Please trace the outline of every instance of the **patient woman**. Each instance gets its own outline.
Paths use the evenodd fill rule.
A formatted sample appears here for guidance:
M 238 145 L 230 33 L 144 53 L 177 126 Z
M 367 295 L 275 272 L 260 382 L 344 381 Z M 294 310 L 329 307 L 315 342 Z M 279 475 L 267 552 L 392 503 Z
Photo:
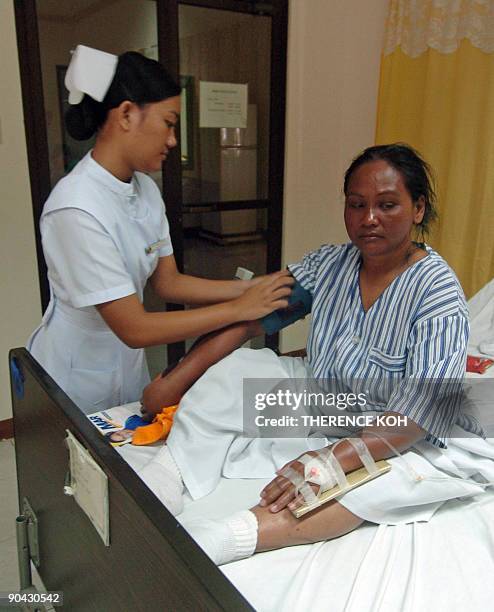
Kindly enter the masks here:
M 261 492 L 259 505 L 218 521 L 202 520 L 183 522 L 186 528 L 216 563 L 222 564 L 277 547 L 327 540 L 348 533 L 366 521 L 393 524 L 428 520 L 442 503 L 451 498 L 472 496 L 484 490 L 477 482 L 461 480 L 481 473 L 486 480 L 494 480 L 494 453 L 494 447 L 464 431 L 475 429 L 460 413 L 458 394 L 465 368 L 469 321 L 463 293 L 454 273 L 434 250 L 413 238 L 423 235 L 436 215 L 429 167 L 413 149 L 399 143 L 368 148 L 352 162 L 344 177 L 344 219 L 350 242 L 344 245 L 326 245 L 305 256 L 301 263 L 289 266 L 294 277 L 313 297 L 312 318 L 306 360 L 277 356 L 269 350 L 239 349 L 214 366 L 184 395 L 167 444 L 141 474 L 173 513 L 181 512 L 183 484 L 195 500 L 213 491 L 222 475 L 228 478 L 273 478 Z M 372 432 L 385 433 L 377 425 L 351 435 L 364 442 L 374 461 L 390 457 L 391 471 L 342 495 L 298 519 L 291 513 L 305 501 L 299 493 L 301 482 L 307 479 L 312 492 L 318 493 L 320 481 L 307 476 L 307 457 L 329 448 L 336 442 L 335 434 L 307 431 L 306 438 L 266 438 L 244 436 L 242 381 L 246 379 L 336 379 L 348 392 L 365 389 L 367 404 L 353 409 L 408 417 L 408 426 L 386 433 L 386 441 Z M 205 368 L 255 331 L 254 326 L 237 326 L 205 339 L 177 368 L 175 390 L 172 376 L 147 390 L 149 404 L 157 404 L 183 389 Z M 346 474 L 363 466 L 362 452 L 346 439 L 334 447 L 334 455 Z M 403 452 L 403 458 L 394 457 L 396 449 Z

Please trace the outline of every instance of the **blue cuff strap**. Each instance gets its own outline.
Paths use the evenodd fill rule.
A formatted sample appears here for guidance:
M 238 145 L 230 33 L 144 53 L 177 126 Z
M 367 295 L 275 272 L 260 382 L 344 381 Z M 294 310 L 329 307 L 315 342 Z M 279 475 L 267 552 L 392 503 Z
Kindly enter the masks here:
M 300 283 L 296 281 L 289 299 L 289 304 L 286 308 L 277 310 L 264 317 L 260 321 L 262 326 L 266 334 L 271 335 L 301 319 L 311 312 L 312 304 L 312 296 L 310 292 L 303 288 Z

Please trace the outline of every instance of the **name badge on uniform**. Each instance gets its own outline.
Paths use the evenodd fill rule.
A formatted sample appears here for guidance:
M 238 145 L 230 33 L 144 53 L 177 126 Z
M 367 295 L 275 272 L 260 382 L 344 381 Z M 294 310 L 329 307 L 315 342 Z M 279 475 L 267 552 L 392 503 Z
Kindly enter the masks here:
M 161 239 L 151 244 L 147 247 L 145 249 L 145 253 L 147 254 L 151 254 L 158 250 L 169 242 L 165 239 Z

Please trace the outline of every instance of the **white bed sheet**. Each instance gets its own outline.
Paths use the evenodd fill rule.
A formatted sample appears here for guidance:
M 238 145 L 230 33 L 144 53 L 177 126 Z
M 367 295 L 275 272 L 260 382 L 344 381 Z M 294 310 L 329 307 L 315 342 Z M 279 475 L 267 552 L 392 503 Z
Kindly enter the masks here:
M 487 357 L 494 358 L 494 279 L 487 284 L 474 296 L 469 300 L 468 304 L 471 329 L 468 350 L 469 354 Z M 493 377 L 494 365 L 489 372 L 488 376 Z
M 444 505 L 429 522 L 395 526 L 366 524 L 350 534 L 335 540 L 309 545 L 297 546 L 255 555 L 251 558 L 221 567 L 225 575 L 259 612 L 302 610 L 342 612 L 395 612 L 400 611 L 442 612 L 468 609 L 473 612 L 483 612 L 492 608 L 494 591 L 494 490 L 483 495 L 463 501 L 455 500 Z M 259 493 L 267 480 L 242 480 L 222 479 L 216 490 L 211 494 L 194 502 L 186 495 L 184 512 L 176 519 L 181 520 L 199 517 L 215 519 L 255 505 L 259 499 Z M 138 470 L 150 460 L 162 444 L 147 447 L 124 446 L 116 448 L 133 469 Z
M 367 524 L 340 539 L 256 555 L 252 558 L 224 566 L 222 570 L 258 611 L 301 610 L 343 612 L 406 611 L 485 611 L 491 609 L 494 595 L 494 534 L 494 494 L 489 494 L 467 502 L 453 501 L 442 507 L 430 522 L 393 526 Z

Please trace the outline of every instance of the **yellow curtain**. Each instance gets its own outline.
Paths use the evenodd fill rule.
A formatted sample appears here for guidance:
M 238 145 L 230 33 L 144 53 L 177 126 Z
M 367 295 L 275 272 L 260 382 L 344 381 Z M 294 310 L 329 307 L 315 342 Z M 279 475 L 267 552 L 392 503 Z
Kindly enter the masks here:
M 381 70 L 376 137 L 376 143 L 406 142 L 417 148 L 434 169 L 438 199 L 439 221 L 433 229 L 428 241 L 446 260 L 456 272 L 468 297 L 472 295 L 494 276 L 494 3 L 490 0 L 391 0 Z

